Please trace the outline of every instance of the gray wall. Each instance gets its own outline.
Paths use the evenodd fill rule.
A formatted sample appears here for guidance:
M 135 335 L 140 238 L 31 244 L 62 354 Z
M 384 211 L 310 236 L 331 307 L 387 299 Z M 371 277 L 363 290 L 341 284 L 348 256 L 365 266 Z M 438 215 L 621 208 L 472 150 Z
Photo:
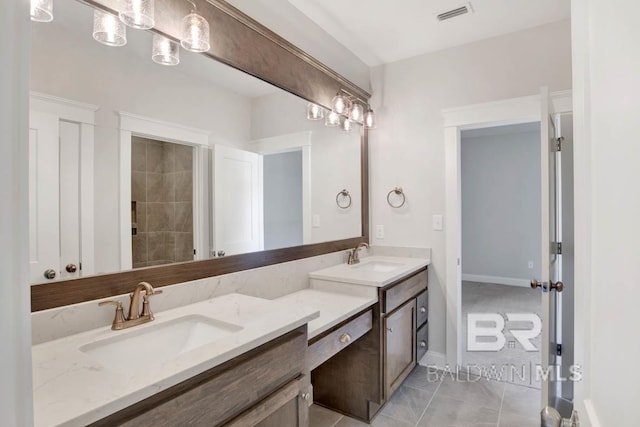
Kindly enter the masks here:
M 269 155 L 265 155 L 263 161 L 264 191 L 264 250 L 302 245 L 303 241 L 302 194 L 302 151 L 294 151 Z
M 461 155 L 462 163 L 462 274 L 529 280 L 534 277 L 539 277 L 541 244 L 540 229 L 540 127 L 538 123 L 467 131 L 462 132 Z M 528 261 L 533 261 L 533 269 L 528 268 Z

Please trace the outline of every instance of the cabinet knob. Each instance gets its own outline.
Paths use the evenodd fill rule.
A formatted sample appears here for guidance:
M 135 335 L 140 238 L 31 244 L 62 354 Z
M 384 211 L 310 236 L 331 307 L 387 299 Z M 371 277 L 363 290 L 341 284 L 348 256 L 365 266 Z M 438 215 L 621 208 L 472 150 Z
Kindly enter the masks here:
M 65 268 L 68 273 L 75 273 L 77 270 L 77 266 L 75 264 L 71 263 L 65 267 Z
M 345 333 L 340 336 L 339 341 L 342 343 L 346 343 L 350 342 L 352 338 L 351 337 L 348 333 Z
M 392 328 L 388 327 L 385 329 L 390 333 L 394 332 L 393 331 Z
M 52 269 L 46 269 L 44 273 L 44 277 L 49 280 L 51 280 L 55 279 L 56 275 L 56 271 Z
M 420 307 L 420 312 L 422 313 L 426 313 L 427 310 L 426 307 Z
M 427 344 L 426 341 L 422 340 L 424 341 L 420 341 L 420 344 L 419 344 L 421 348 L 426 348 Z
M 308 401 L 310 398 L 310 394 L 308 393 L 303 393 L 301 396 L 303 400 Z

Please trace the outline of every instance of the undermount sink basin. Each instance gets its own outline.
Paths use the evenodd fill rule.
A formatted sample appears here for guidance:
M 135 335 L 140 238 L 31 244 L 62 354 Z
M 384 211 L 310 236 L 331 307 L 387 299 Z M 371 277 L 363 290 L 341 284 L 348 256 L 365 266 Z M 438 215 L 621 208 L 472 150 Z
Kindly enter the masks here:
M 175 358 L 180 355 L 213 342 L 243 329 L 243 327 L 203 316 L 193 315 L 178 318 L 136 330 L 136 327 L 120 333 L 116 336 L 81 346 L 80 351 L 84 353 L 108 369 L 120 373 L 132 373 L 142 370 L 151 365 L 157 365 Z
M 400 263 L 381 261 L 371 261 L 369 262 L 365 262 L 358 264 L 352 267 L 360 270 L 378 272 L 390 272 L 395 270 L 405 265 Z

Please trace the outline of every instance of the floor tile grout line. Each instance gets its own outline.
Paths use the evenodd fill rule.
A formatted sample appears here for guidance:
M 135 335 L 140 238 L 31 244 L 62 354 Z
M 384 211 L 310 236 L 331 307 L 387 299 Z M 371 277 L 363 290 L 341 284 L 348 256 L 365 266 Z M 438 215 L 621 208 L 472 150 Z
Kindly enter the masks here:
M 442 383 L 442 378 L 439 382 L 437 387 L 426 406 L 418 420 L 415 425 L 415 427 L 417 427 L 420 423 L 429 407 L 436 395 L 439 390 Z
M 503 392 L 500 407 L 498 413 L 498 418 L 496 426 L 497 427 L 501 426 L 500 425 L 501 418 L 503 405 L 505 396 L 506 394 L 506 383 L 503 388 Z

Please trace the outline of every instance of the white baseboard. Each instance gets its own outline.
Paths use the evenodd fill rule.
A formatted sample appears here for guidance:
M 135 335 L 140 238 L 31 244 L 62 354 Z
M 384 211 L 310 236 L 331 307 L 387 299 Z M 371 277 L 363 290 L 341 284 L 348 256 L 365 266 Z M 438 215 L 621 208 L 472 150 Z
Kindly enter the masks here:
M 444 354 L 432 351 L 428 351 L 418 363 L 419 365 L 427 367 L 434 367 L 441 370 L 444 370 L 446 366 L 446 358 Z
M 530 287 L 530 280 L 526 279 L 513 278 L 493 276 L 480 275 L 468 274 L 462 274 L 462 280 L 466 281 L 497 284 L 513 286 L 526 287 Z

